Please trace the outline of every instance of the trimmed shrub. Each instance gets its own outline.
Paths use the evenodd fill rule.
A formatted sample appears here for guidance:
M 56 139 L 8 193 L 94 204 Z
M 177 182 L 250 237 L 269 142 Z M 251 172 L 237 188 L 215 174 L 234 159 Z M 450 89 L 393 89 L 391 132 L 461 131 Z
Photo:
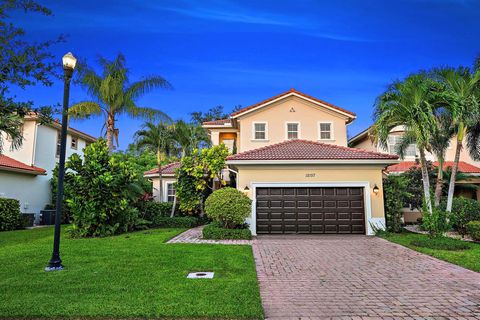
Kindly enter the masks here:
M 402 231 L 402 220 L 403 214 L 402 209 L 412 196 L 407 190 L 408 186 L 408 180 L 403 176 L 390 175 L 383 180 L 384 200 L 386 223 L 386 231 L 398 233 Z
M 243 226 L 243 228 L 231 229 L 224 228 L 219 222 L 214 222 L 204 227 L 203 232 L 203 238 L 206 239 L 222 240 L 225 239 L 237 239 L 250 240 L 252 237 L 250 229 L 246 228 L 246 225 Z
M 472 238 L 472 239 L 476 241 L 480 241 L 480 221 L 471 221 L 465 225 L 468 233 Z
M 197 226 L 198 224 L 198 219 L 195 217 L 166 217 L 156 216 L 152 221 L 151 227 L 175 228 L 192 228 Z
M 209 218 L 219 223 L 226 228 L 232 229 L 245 222 L 245 219 L 249 217 L 251 213 L 251 201 L 245 194 L 234 188 L 227 187 L 215 191 L 209 196 L 205 202 L 205 212 Z
M 139 204 L 139 209 L 141 213 L 143 218 L 152 222 L 154 218 L 159 217 L 169 217 L 172 209 L 173 203 L 169 202 L 144 201 L 146 202 L 141 202 L 140 206 Z
M 432 214 L 429 214 L 427 210 L 423 208 L 422 223 L 422 228 L 429 232 L 430 236 L 436 237 L 439 236 L 443 236 L 443 234 L 451 229 L 450 214 L 447 212 L 437 207 L 432 207 Z
M 462 235 L 467 234 L 467 230 L 466 225 L 471 221 L 480 220 L 480 203 L 476 200 L 462 197 L 458 197 L 453 199 L 451 221 L 452 219 L 452 227 Z
M 449 238 L 445 237 L 439 237 L 435 239 L 427 238 L 423 238 L 411 241 L 411 245 L 438 250 L 458 251 L 470 249 L 470 244 L 463 241 Z
M 21 214 L 19 201 L 15 199 L 0 198 L 0 231 L 6 231 L 18 229 L 22 226 L 22 214 Z

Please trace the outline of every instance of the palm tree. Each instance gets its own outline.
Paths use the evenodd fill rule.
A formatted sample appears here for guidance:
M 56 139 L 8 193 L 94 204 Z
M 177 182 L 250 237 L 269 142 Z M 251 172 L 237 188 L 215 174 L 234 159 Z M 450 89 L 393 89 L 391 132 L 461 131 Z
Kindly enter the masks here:
M 415 142 L 419 151 L 422 175 L 424 196 L 425 201 L 429 213 L 432 214 L 432 207 L 430 193 L 430 186 L 425 153 L 431 149 L 430 143 L 432 134 L 436 130 L 434 114 L 432 87 L 435 85 L 424 73 L 420 73 L 409 76 L 403 81 L 399 81 L 395 82 L 388 87 L 387 91 L 376 99 L 374 115 L 375 123 L 373 129 L 373 136 L 376 142 L 385 148 L 387 147 L 388 139 L 390 133 L 392 129 L 398 126 L 403 126 L 405 129 L 404 139 Z
M 23 138 L 23 118 L 17 114 L 12 112 L 0 113 L 0 156 L 3 152 L 4 140 L 4 134 L 10 142 L 10 150 L 16 150 L 22 146 Z
M 102 73 L 98 74 L 92 69 L 87 66 L 80 66 L 79 71 L 79 82 L 87 91 L 95 101 L 83 101 L 72 106 L 69 111 L 72 118 L 83 119 L 92 116 L 103 115 L 105 118 L 106 139 L 110 151 L 114 149 L 113 142 L 114 137 L 118 141 L 119 130 L 115 125 L 119 115 L 126 114 L 133 118 L 141 118 L 150 120 L 154 118 L 165 121 L 170 120 L 168 116 L 159 110 L 138 106 L 135 101 L 145 94 L 156 88 L 171 88 L 171 85 L 163 78 L 159 76 L 150 76 L 136 82 L 130 83 L 128 76 L 128 70 L 125 65 L 125 57 L 121 53 L 112 61 L 101 57 L 98 61 L 102 69 Z
M 464 67 L 460 67 L 456 69 L 452 68 L 445 68 L 437 69 L 435 73 L 439 81 L 445 85 L 444 101 L 452 119 L 452 124 L 455 128 L 456 142 L 456 148 L 453 166 L 448 190 L 446 211 L 451 212 L 452 208 L 456 177 L 460 155 L 463 145 L 463 141 L 466 136 L 474 134 L 473 131 L 478 126 L 480 91 L 479 85 L 480 81 L 480 71 Z M 471 144 L 467 144 L 467 147 L 477 149 Z M 476 153 L 475 149 L 470 152 Z
M 177 120 L 174 126 L 175 140 L 178 144 L 181 151 L 181 158 L 187 155 L 192 155 L 193 150 L 202 148 L 202 144 L 206 146 L 210 145 L 210 140 L 204 128 L 199 125 L 191 123 L 187 123 L 182 120 Z
M 171 156 L 174 150 L 173 129 L 171 125 L 162 122 L 155 124 L 151 122 L 148 122 L 144 124 L 143 128 L 135 133 L 136 145 L 139 150 L 149 149 L 156 152 L 157 158 L 157 168 L 158 166 L 160 188 L 159 191 L 162 198 L 163 196 L 163 181 L 161 172 L 161 168 L 167 156 Z

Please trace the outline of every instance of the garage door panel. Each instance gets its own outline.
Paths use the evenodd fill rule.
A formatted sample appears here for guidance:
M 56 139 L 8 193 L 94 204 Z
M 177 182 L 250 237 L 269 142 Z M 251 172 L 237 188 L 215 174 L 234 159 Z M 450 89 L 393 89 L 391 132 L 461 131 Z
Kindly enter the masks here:
M 329 187 L 297 188 L 287 187 L 289 188 L 257 188 L 257 233 L 365 233 L 364 210 L 363 188 L 354 187 L 350 188 L 346 187 L 336 188 Z

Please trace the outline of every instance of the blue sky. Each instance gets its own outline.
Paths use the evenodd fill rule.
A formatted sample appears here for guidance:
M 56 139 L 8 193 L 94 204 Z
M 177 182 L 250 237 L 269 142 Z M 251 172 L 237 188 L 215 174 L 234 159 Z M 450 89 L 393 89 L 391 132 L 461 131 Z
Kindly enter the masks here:
M 294 87 L 299 90 L 357 113 L 357 120 L 349 126 L 350 137 L 371 124 L 373 102 L 389 82 L 415 71 L 443 65 L 471 65 L 475 56 L 480 53 L 480 0 L 413 0 L 391 1 L 380 0 L 298 1 L 192 1 L 74 0 L 70 1 L 43 1 L 54 13 L 54 17 L 17 13 L 12 18 L 25 29 L 30 40 L 48 40 L 62 33 L 68 36 L 67 41 L 54 47 L 54 53 L 60 61 L 63 54 L 69 51 L 93 64 L 98 55 L 113 58 L 119 51 L 126 55 L 132 81 L 146 75 L 160 74 L 174 85 L 173 91 L 158 90 L 140 99 L 138 105 L 161 109 L 175 119 L 189 119 L 190 112 L 222 105 L 228 110 L 239 104 L 248 106 Z M 24 100 L 33 100 L 37 106 L 61 102 L 63 85 L 59 82 L 51 87 L 36 86 L 23 90 L 12 88 L 11 93 Z M 120 129 L 120 149 L 127 146 L 142 122 L 122 117 L 117 125 Z M 72 126 L 96 136 L 100 134 L 103 119 L 99 118 L 82 121 L 75 121 Z M 76 102 L 89 99 L 80 87 L 72 87 L 71 101 Z

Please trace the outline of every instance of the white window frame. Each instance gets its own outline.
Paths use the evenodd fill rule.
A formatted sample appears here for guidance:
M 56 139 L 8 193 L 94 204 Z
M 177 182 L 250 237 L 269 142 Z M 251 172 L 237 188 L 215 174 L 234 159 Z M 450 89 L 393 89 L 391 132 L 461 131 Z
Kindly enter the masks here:
M 296 140 L 301 139 L 301 126 L 300 122 L 292 121 L 289 121 L 285 122 L 285 140 Z M 293 139 L 289 139 L 288 136 L 289 131 L 288 130 L 288 125 L 290 124 L 296 124 L 297 126 L 297 138 Z
M 173 187 L 174 192 L 175 192 L 173 196 L 174 198 L 176 195 L 176 190 L 174 186 L 173 186 L 175 182 L 165 182 L 164 202 L 171 202 L 168 199 L 169 196 L 168 191 L 169 186 L 172 185 Z M 171 201 L 172 203 L 174 202 L 172 201 Z
M 56 143 L 55 154 L 56 158 L 59 158 L 60 156 L 61 150 L 61 132 L 59 131 L 57 131 Z
M 318 140 L 321 141 L 333 141 L 335 140 L 334 135 L 334 126 L 333 122 L 329 121 L 319 121 L 317 124 L 318 136 Z M 321 136 L 322 131 L 321 130 L 321 124 L 330 124 L 330 138 L 328 139 L 322 139 Z
M 79 142 L 77 137 L 75 137 L 71 136 L 70 143 L 71 150 L 72 149 L 77 150 L 78 148 L 78 142 Z M 73 144 L 75 140 L 75 146 L 74 148 Z
M 389 135 L 387 139 L 387 150 L 388 154 L 397 155 L 396 150 L 392 149 L 393 146 L 394 148 L 397 144 L 397 141 L 393 141 L 396 143 L 392 144 L 389 142 L 390 137 L 394 137 L 395 140 L 403 138 L 403 136 L 401 135 Z M 417 147 L 416 143 L 411 144 L 412 145 L 415 147 L 415 154 L 413 155 L 405 155 L 404 159 L 413 159 L 416 157 L 418 148 Z
M 267 141 L 269 140 L 268 135 L 268 122 L 262 121 L 258 121 L 256 122 L 252 122 L 252 135 L 251 140 L 254 141 Z M 265 126 L 265 138 L 263 139 L 257 139 L 255 138 L 256 134 L 255 127 L 256 124 L 264 124 Z

